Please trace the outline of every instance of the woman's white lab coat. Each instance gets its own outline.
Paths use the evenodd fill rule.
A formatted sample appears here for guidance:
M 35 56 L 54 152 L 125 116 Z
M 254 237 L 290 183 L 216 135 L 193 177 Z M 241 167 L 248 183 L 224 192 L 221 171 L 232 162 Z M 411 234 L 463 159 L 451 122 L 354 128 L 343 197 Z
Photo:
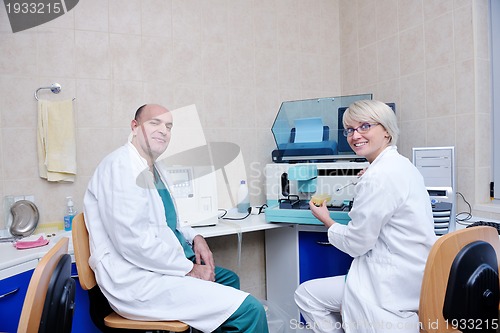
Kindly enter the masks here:
M 192 262 L 186 259 L 183 249 L 175 235 L 167 225 L 163 203 L 153 183 L 153 177 L 145 161 L 130 142 L 106 157 L 99 165 L 90 181 L 84 199 L 84 211 L 87 227 L 89 231 L 91 256 L 89 262 L 95 273 L 98 284 L 114 310 L 126 318 L 141 320 L 180 320 L 200 330 L 207 332 L 213 331 L 225 321 L 241 304 L 248 294 L 233 288 L 191 277 L 185 275 L 194 267 Z M 196 234 L 192 228 L 184 227 L 179 229 L 190 243 Z M 164 183 L 168 183 L 164 173 L 160 170 Z
M 351 221 L 347 226 L 336 223 L 328 229 L 329 241 L 339 249 L 351 255 L 354 259 L 348 273 L 342 306 L 343 323 L 346 327 L 346 332 L 358 331 L 363 332 L 382 332 L 399 331 L 418 332 L 418 311 L 420 289 L 426 260 L 430 249 L 436 239 L 430 200 L 421 175 L 408 159 L 399 154 L 394 145 L 385 149 L 370 165 L 356 186 L 353 207 L 349 214 Z

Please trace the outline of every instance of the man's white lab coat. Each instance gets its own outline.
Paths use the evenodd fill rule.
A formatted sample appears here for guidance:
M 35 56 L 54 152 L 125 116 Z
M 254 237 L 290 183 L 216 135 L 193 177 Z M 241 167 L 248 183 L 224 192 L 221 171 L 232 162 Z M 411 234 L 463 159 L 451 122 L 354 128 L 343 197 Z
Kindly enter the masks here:
M 385 149 L 370 165 L 355 188 L 356 192 L 352 209 L 349 214 L 351 220 L 347 226 L 336 223 L 328 229 L 329 241 L 339 249 L 351 255 L 354 259 L 347 276 L 342 307 L 343 323 L 346 327 L 346 332 L 383 332 L 400 331 L 418 332 L 418 311 L 420 291 L 425 264 L 430 249 L 436 239 L 430 199 L 426 191 L 422 176 L 409 160 L 398 153 L 395 145 Z
M 89 262 L 95 273 L 98 284 L 114 310 L 126 318 L 140 320 L 180 320 L 203 331 L 213 331 L 225 321 L 241 304 L 248 294 L 233 288 L 191 277 L 185 276 L 193 268 L 193 263 L 186 258 L 182 247 L 174 233 L 167 225 L 163 203 L 153 182 L 153 175 L 149 170 L 146 160 L 142 158 L 131 143 L 127 143 L 106 157 L 99 165 L 90 181 L 84 199 L 84 212 L 86 224 L 89 231 L 91 256 Z M 196 234 L 191 227 L 178 228 L 190 243 Z M 165 184 L 169 183 L 161 169 L 159 171 Z

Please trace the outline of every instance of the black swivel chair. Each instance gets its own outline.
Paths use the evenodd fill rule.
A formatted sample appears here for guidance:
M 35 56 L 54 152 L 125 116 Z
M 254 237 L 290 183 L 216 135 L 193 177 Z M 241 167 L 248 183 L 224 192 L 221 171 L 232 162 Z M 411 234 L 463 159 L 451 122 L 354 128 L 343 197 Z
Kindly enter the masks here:
M 74 308 L 75 304 L 75 282 L 71 277 L 71 256 L 67 254 L 69 239 L 64 237 L 55 244 L 42 258 L 35 269 L 31 278 L 23 305 L 18 328 L 18 333 L 50 333 L 54 332 L 63 333 L 71 333 Z

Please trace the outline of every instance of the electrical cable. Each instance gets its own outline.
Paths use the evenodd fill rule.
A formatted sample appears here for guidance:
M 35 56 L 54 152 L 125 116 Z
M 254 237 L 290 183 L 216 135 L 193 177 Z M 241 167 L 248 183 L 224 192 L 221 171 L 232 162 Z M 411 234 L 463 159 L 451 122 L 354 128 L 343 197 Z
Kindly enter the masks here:
M 245 216 L 241 217 L 221 217 L 221 219 L 226 220 L 242 220 L 247 218 L 247 217 L 251 215 L 251 214 L 249 211 Z M 225 216 L 227 214 L 227 210 L 226 213 L 222 216 Z
M 219 219 L 228 220 L 243 220 L 245 219 L 252 214 L 252 207 L 249 207 L 246 215 L 242 217 L 224 217 L 227 215 L 228 211 L 225 209 L 218 209 L 218 210 L 223 212 L 223 213 L 220 217 L 219 215 Z M 267 204 L 263 204 L 263 205 L 255 207 L 256 208 L 258 209 L 258 215 L 264 212 L 265 208 L 269 207 L 268 206 Z
M 223 211 L 223 213 L 220 217 L 219 215 L 219 219 L 228 220 L 242 220 L 246 218 L 251 214 L 250 211 L 245 216 L 241 217 L 224 217 L 227 215 L 228 211 L 225 209 L 218 209 L 219 211 Z
M 468 208 L 468 212 L 461 212 L 456 214 L 456 219 L 457 223 L 464 225 L 468 225 L 472 222 L 465 223 L 463 222 L 470 220 L 472 217 L 472 211 L 470 203 L 466 200 L 464 196 L 461 192 L 457 192 L 457 195 L 460 195 L 465 203 L 467 204 Z M 463 218 L 459 218 L 460 214 L 461 216 L 462 214 L 466 214 L 467 215 Z
M 218 211 L 223 211 L 223 214 L 217 218 L 222 219 L 226 214 L 227 216 L 227 212 L 228 213 L 226 209 L 218 209 Z
M 481 219 L 481 220 L 474 221 L 470 221 L 473 217 L 472 213 L 471 212 L 471 207 L 470 203 L 466 200 L 463 194 L 459 192 L 456 194 L 460 195 L 469 208 L 469 212 L 461 212 L 457 214 L 456 215 L 456 222 L 459 224 L 467 226 L 476 225 L 483 225 L 494 224 L 494 225 L 498 224 L 498 222 L 490 221 Z M 460 218 L 457 217 L 462 214 L 466 214 L 466 217 L 460 219 Z M 500 227 L 500 226 L 496 226 L 498 231 Z M 469 221 L 470 222 L 465 222 L 465 221 Z M 500 230 L 499 233 L 500 235 Z

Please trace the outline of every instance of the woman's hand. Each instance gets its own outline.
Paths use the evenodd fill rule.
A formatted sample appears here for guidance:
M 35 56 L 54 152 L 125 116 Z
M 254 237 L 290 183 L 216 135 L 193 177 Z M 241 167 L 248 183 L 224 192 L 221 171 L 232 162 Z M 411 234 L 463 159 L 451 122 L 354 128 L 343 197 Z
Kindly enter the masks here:
M 328 228 L 335 223 L 337 223 L 332 219 L 331 219 L 329 211 L 327 208 L 327 204 L 326 199 L 322 204 L 321 206 L 317 206 L 311 201 L 309 201 L 309 206 L 311 211 L 313 215 L 314 216 L 319 220 Z

